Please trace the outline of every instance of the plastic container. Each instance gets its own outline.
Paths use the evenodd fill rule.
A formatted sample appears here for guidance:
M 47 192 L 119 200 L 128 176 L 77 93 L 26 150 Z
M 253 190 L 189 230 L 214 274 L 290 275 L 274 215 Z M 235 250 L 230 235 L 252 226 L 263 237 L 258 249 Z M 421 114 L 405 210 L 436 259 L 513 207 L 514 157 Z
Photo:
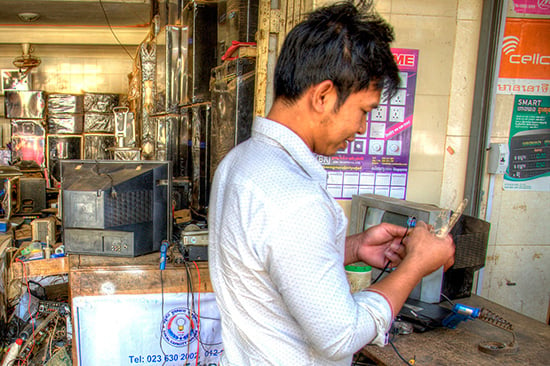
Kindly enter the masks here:
M 350 285 L 350 292 L 355 293 L 363 290 L 370 286 L 372 278 L 372 267 L 362 262 L 357 262 L 350 265 L 345 266 L 345 269 L 348 281 Z

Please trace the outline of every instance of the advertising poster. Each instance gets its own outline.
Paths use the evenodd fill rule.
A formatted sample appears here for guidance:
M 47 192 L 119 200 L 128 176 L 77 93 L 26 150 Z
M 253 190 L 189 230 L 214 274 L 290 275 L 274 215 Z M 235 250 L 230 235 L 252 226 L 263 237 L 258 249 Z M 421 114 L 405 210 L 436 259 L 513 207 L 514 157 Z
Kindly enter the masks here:
M 497 90 L 497 94 L 545 95 L 550 95 L 550 19 L 507 18 L 505 26 Z
M 514 7 L 514 11 L 519 14 L 529 14 L 546 15 L 550 15 L 550 0 L 513 0 Z
M 509 145 L 509 166 L 504 178 L 503 189 L 511 190 L 550 191 L 550 96 L 540 96 L 518 95 L 515 98 L 514 108 L 511 125 Z
M 327 189 L 335 199 L 345 200 L 351 199 L 353 194 L 373 193 L 405 200 L 408 172 L 413 114 L 418 64 L 418 50 L 404 49 L 391 49 L 400 69 L 401 82 L 398 93 L 389 100 L 381 100 L 378 108 L 371 111 L 367 116 L 367 129 L 365 135 L 357 135 L 355 140 L 347 145 L 347 148 L 330 157 L 324 156 L 318 156 L 319 160 L 324 167 L 328 174 Z
M 76 342 L 78 365 L 83 366 L 130 365 L 156 365 L 175 366 L 186 365 L 217 366 L 223 350 L 221 338 L 221 324 L 218 310 L 213 293 L 169 293 L 164 295 L 154 294 L 96 296 L 77 297 L 73 299 L 74 335 Z

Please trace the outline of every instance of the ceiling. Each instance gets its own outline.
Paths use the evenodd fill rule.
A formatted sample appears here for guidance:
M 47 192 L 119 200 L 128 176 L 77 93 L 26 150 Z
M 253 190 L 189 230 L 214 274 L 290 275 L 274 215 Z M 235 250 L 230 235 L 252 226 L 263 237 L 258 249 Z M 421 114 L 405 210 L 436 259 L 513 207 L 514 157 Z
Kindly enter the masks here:
M 41 1 L 35 0 L 0 0 L 0 26 L 65 26 L 101 26 L 126 27 L 140 26 L 148 24 L 151 16 L 151 0 L 45 0 Z M 32 22 L 24 22 L 17 16 L 21 13 L 40 13 L 39 19 Z M 105 15 L 107 15 L 108 23 Z

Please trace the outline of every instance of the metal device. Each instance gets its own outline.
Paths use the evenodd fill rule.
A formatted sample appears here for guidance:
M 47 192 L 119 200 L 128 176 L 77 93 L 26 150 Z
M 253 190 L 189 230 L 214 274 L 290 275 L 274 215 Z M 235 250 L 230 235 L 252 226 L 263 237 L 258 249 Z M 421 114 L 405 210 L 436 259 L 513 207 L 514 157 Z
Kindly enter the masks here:
M 510 343 L 506 344 L 502 342 L 488 341 L 481 342 L 478 346 L 478 349 L 482 352 L 490 354 L 511 353 L 516 353 L 519 349 L 513 329 L 513 325 L 498 315 L 485 308 L 478 308 L 460 304 L 455 304 L 452 309 L 452 313 L 447 316 L 442 322 L 442 325 L 448 328 L 455 329 L 460 322 L 470 320 L 479 319 L 487 323 L 511 333 L 513 337 L 512 341 Z
M 116 161 L 68 160 L 61 163 L 62 181 L 62 198 L 63 242 L 68 253 L 132 257 L 152 252 L 158 251 L 162 241 L 171 238 L 171 173 L 170 162 L 151 161 Z
M 180 252 L 186 260 L 195 261 L 204 261 L 208 260 L 208 230 L 201 230 L 197 227 L 192 227 L 191 230 L 184 230 L 181 235 L 181 238 L 179 248 Z

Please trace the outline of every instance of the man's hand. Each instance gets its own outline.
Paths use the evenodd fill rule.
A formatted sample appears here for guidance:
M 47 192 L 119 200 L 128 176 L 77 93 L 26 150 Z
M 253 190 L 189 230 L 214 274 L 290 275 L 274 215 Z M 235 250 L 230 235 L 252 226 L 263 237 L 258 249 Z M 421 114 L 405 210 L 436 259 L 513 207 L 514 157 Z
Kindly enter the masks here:
M 361 233 L 350 236 L 346 239 L 346 250 L 345 265 L 350 264 L 358 261 L 362 261 L 376 268 L 383 268 L 389 259 L 391 268 L 396 267 L 402 260 L 406 253 L 405 247 L 400 243 L 407 230 L 406 228 L 400 226 L 387 223 L 383 223 L 372 227 Z
M 426 275 L 436 270 L 443 265 L 445 271 L 454 264 L 454 257 L 455 247 L 452 237 L 449 235 L 443 238 L 439 238 L 432 233 L 429 226 L 420 220 L 414 229 L 411 229 L 403 241 L 405 248 L 407 260 L 415 261 L 419 267 L 423 270 Z

